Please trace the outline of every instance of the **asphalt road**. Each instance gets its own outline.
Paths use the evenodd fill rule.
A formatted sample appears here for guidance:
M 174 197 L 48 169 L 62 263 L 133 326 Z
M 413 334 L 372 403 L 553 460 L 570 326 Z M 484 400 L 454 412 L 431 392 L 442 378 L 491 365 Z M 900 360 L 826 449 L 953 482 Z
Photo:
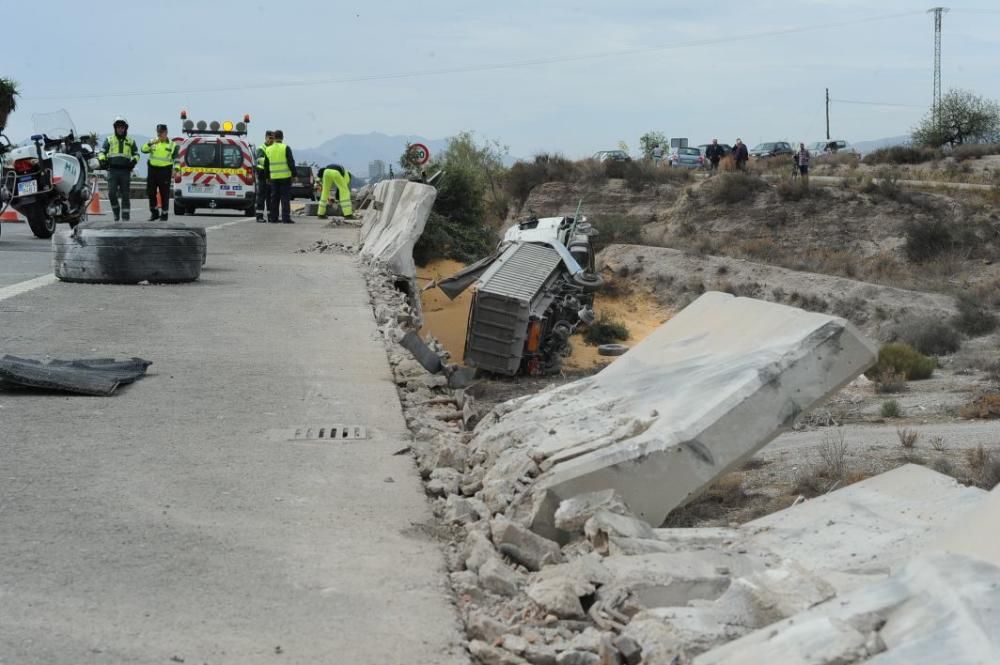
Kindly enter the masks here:
M 52 282 L 12 296 L 11 284 L 0 288 L 0 352 L 32 357 L 143 357 L 153 361 L 148 377 L 108 398 L 83 397 L 8 388 L 0 389 L 0 663 L 15 665 L 148 663 L 167 664 L 466 663 L 439 547 L 428 534 L 432 517 L 410 456 L 392 454 L 407 444 L 408 435 L 363 281 L 352 256 L 294 252 L 321 238 L 355 243 L 356 230 L 326 230 L 316 220 L 291 226 L 257 224 L 233 214 L 193 219 L 223 226 L 210 230 L 208 262 L 198 283 L 169 286 L 86 285 Z M 3 225 L 5 280 L 47 274 L 47 259 L 16 225 Z M 293 427 L 352 423 L 368 428 L 369 438 L 356 441 L 289 441 Z

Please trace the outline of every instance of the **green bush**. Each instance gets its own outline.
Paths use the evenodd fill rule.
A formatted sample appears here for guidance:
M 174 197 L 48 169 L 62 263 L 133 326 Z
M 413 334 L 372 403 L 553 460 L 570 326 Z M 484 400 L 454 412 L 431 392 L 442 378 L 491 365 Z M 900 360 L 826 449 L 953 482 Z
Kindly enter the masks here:
M 506 176 L 505 188 L 518 205 L 523 205 L 534 188 L 546 182 L 571 182 L 577 179 L 577 167 L 575 163 L 558 154 L 540 153 L 534 157 L 533 161 L 520 161 L 511 166 Z
M 586 344 L 594 346 L 628 340 L 630 333 L 625 323 L 620 320 L 605 313 L 602 313 L 595 322 L 588 327 L 584 336 L 584 340 Z
M 955 247 L 955 238 L 952 228 L 945 222 L 937 217 L 929 219 L 912 219 L 905 224 L 903 230 L 905 240 L 904 251 L 910 261 L 917 263 L 925 262 Z
M 643 223 L 641 218 L 624 215 L 607 215 L 591 221 L 599 234 L 592 238 L 592 244 L 595 252 L 611 244 L 642 244 L 642 232 Z
M 897 418 L 901 416 L 901 408 L 897 400 L 892 399 L 882 403 L 881 408 L 881 416 L 887 418 Z
M 421 267 L 436 259 L 443 258 L 451 259 L 465 263 L 470 263 L 489 254 L 496 247 L 497 239 L 489 227 L 464 224 L 450 219 L 436 212 L 432 212 L 429 216 L 424 230 L 414 247 L 413 254 L 415 263 Z
M 711 179 L 705 186 L 710 202 L 718 204 L 733 204 L 743 202 L 753 198 L 756 192 L 769 187 L 760 177 L 745 173 L 724 173 Z
M 893 146 L 878 149 L 863 157 L 862 162 L 869 165 L 884 164 L 918 164 L 943 158 L 944 154 L 940 149 L 918 146 Z
M 908 380 L 918 380 L 930 378 L 937 365 L 936 360 L 920 353 L 906 343 L 893 342 L 882 346 L 879 352 L 876 366 L 869 370 L 866 374 L 869 378 L 874 380 L 881 376 L 885 376 L 889 372 L 894 372 L 902 375 Z
M 968 335 L 973 337 L 985 335 L 994 331 L 998 326 L 998 317 L 969 296 L 960 296 L 958 300 L 958 314 L 953 317 L 952 322 L 955 328 Z
M 802 180 L 785 179 L 779 182 L 775 187 L 778 197 L 782 201 L 799 201 L 810 196 L 811 191 Z
M 908 344 L 921 353 L 932 356 L 947 355 L 958 351 L 961 346 L 961 334 L 946 321 L 933 316 L 924 317 L 908 317 L 897 327 L 899 339 Z

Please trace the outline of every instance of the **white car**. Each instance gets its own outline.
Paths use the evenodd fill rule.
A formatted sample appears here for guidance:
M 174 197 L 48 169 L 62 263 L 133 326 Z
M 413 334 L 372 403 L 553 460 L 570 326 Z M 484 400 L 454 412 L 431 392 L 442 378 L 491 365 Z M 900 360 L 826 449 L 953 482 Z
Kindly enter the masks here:
M 845 140 L 833 140 L 816 141 L 807 146 L 808 150 L 813 157 L 817 157 L 829 154 L 850 154 L 856 156 L 860 156 L 858 151 Z

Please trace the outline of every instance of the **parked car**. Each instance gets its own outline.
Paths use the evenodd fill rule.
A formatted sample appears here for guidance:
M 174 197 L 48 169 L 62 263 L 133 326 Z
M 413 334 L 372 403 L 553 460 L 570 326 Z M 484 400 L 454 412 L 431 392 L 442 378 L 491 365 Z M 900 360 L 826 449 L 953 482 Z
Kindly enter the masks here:
M 316 200 L 315 186 L 316 180 L 312 167 L 297 165 L 295 171 L 292 181 L 291 188 L 291 198 L 307 198 L 311 200 Z
M 631 161 L 631 157 L 623 150 L 609 150 L 605 151 L 600 151 L 594 154 L 592 158 L 598 161 Z
M 672 148 L 667 158 L 667 164 L 671 167 L 699 168 L 703 166 L 704 162 L 704 157 L 698 148 L 690 147 L 679 147 Z
M 757 159 L 765 159 L 782 155 L 793 155 L 795 151 L 793 150 L 791 145 L 787 142 L 768 142 L 759 144 L 749 151 L 749 157 Z
M 812 156 L 816 157 L 828 154 L 849 154 L 860 157 L 860 152 L 844 140 L 825 140 L 815 142 L 808 145 L 807 148 Z

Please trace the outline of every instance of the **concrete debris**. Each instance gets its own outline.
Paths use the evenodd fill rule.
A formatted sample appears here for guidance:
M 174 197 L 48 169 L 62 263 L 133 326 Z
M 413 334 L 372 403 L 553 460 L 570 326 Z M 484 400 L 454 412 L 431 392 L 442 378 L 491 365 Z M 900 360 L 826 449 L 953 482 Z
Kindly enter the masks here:
M 433 338 L 423 343 L 441 359 L 445 372 L 431 376 L 398 342 L 421 324 L 418 306 L 385 262 L 371 261 L 368 275 L 373 307 L 413 439 L 410 445 L 438 516 L 456 540 L 445 545 L 450 583 L 470 641 L 468 646 L 473 662 L 523 665 L 668 663 L 673 665 L 731 663 L 878 665 L 1000 662 L 997 627 L 1000 549 L 991 535 L 1000 516 L 1000 490 L 991 496 L 922 467 L 908 466 L 848 486 L 736 528 L 655 529 L 665 515 L 751 455 L 810 406 L 859 374 L 874 359 L 874 348 L 840 319 L 720 294 L 707 294 L 597 375 L 500 405 L 470 433 L 472 398 L 449 380 L 456 371 Z M 388 222 L 403 198 L 406 183 L 383 185 L 382 199 L 365 212 L 365 244 L 388 249 L 405 234 Z
M 343 243 L 334 241 L 322 240 L 318 240 L 308 247 L 296 250 L 296 253 L 320 253 L 335 252 L 347 254 L 357 254 L 358 248 L 356 245 Z
M 411 280 L 415 279 L 415 267 L 412 254 L 413 248 L 422 233 L 437 194 L 435 187 L 418 183 L 398 180 L 387 180 L 376 184 L 374 198 L 377 205 L 365 218 L 361 233 L 361 256 L 369 260 L 385 264 L 395 275 Z
M 542 460 L 542 472 L 532 490 L 555 497 L 535 517 L 533 528 L 550 536 L 558 502 L 589 492 L 614 488 L 637 515 L 656 527 L 671 510 L 694 497 L 720 475 L 735 468 L 791 424 L 795 418 L 857 376 L 875 361 L 876 348 L 843 319 L 721 293 L 706 293 L 600 373 L 528 398 L 505 417 L 485 419 L 471 445 L 499 466 L 511 455 L 526 455 Z

